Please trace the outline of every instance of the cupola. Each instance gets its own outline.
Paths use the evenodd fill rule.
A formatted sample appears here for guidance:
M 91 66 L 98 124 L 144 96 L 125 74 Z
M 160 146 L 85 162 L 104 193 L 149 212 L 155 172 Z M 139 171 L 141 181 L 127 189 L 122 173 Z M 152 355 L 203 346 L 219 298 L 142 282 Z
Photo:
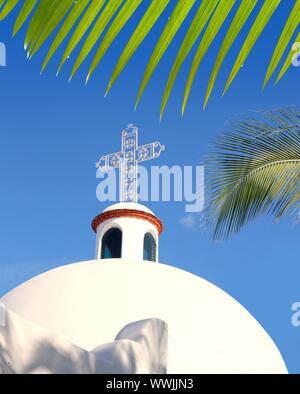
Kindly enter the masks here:
M 143 205 L 136 203 L 129 202 L 127 203 L 120 203 L 112 205 L 104 210 L 101 214 L 95 217 L 92 223 L 92 229 L 97 233 L 96 244 L 96 259 L 103 259 L 120 258 L 132 261 L 142 260 L 158 262 L 158 239 L 163 229 L 163 225 L 160 219 L 156 217 L 152 211 Z

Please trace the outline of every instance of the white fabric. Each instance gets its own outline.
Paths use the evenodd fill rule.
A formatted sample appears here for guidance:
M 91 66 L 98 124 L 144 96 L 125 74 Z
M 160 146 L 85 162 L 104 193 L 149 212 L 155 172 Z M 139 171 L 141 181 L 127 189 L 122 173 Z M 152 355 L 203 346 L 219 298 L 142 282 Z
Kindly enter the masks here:
M 6 311 L 5 326 L 0 327 L 0 374 L 79 374 L 124 373 L 128 374 L 139 373 L 166 373 L 167 363 L 167 325 L 161 319 L 148 319 L 132 323 L 123 328 L 116 337 L 115 341 L 101 346 L 89 352 L 54 334 L 50 333 L 46 330 L 10 311 Z

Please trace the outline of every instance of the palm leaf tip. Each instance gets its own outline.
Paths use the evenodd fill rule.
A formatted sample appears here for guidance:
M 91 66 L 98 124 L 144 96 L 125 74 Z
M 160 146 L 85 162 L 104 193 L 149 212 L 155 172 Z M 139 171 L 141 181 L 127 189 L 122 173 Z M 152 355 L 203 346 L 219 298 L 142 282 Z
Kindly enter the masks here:
M 257 0 L 253 0 L 249 2 L 247 1 L 242 1 L 239 7 L 227 32 L 222 44 L 210 76 L 206 92 L 203 109 L 205 109 L 208 103 L 210 97 L 218 75 L 220 69 L 227 55 L 241 31 L 245 24 L 248 20 L 253 11 L 257 4 Z
M 90 79 L 91 75 L 89 73 L 86 77 L 85 81 L 85 85 L 87 85 Z
M 151 78 L 162 58 L 172 42 L 175 36 L 193 7 L 195 3 L 195 0 L 178 0 L 177 4 L 174 9 L 154 49 L 145 71 L 142 82 L 139 89 L 137 99 L 136 101 L 139 102 Z
M 276 110 L 254 118 L 247 118 L 233 125 L 219 136 L 213 148 L 206 161 L 208 184 L 208 214 L 213 230 L 213 238 L 228 238 L 231 234 L 239 232 L 247 223 L 262 215 L 268 214 L 277 219 L 287 213 L 293 213 L 296 208 L 300 208 L 300 108 L 285 108 Z
M 160 117 L 162 118 L 172 90 L 178 74 L 182 66 L 188 55 L 192 49 L 198 38 L 204 29 L 207 23 L 211 17 L 215 9 L 218 4 L 219 0 L 203 0 L 200 5 L 188 30 L 185 36 L 180 48 L 178 52 L 167 82 L 163 95 L 160 111 Z
M 185 89 L 182 107 L 182 114 L 184 114 L 188 99 L 197 73 L 200 65 L 203 59 L 207 52 L 226 20 L 235 3 L 235 0 L 220 0 L 220 1 L 209 23 L 202 39 L 200 42 L 192 63 L 185 88 Z
M 279 40 L 276 47 L 269 65 L 266 76 L 264 80 L 264 87 L 268 83 L 275 71 L 279 63 L 282 58 L 285 51 L 292 38 L 292 37 L 299 25 L 300 21 L 300 0 L 296 0 L 293 8 L 292 9 L 287 21 L 280 36 Z
M 112 87 L 113 83 L 111 80 L 110 80 L 106 88 L 105 93 L 105 98 L 107 96 Z
M 245 40 L 233 67 L 228 78 L 223 91 L 223 95 L 225 94 L 233 82 L 240 70 L 242 65 L 244 64 L 250 53 L 258 40 L 280 4 L 281 0 L 270 0 L 264 2 Z
M 14 37 L 18 32 L 24 24 L 32 12 L 37 3 L 38 0 L 26 0 L 24 3 L 22 8 L 18 16 L 14 25 L 13 30 L 12 36 Z

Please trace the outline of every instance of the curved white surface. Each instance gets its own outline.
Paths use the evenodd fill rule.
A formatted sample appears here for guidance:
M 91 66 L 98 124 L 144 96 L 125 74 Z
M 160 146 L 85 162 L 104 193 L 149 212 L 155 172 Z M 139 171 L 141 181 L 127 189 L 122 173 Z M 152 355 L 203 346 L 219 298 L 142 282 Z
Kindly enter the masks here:
M 95 260 L 64 266 L 47 272 L 34 278 L 13 290 L 1 300 L 10 310 L 85 349 L 90 350 L 104 343 L 113 341 L 120 328 L 133 321 L 150 318 L 160 318 L 168 324 L 169 330 L 168 373 L 286 373 L 286 367 L 276 346 L 268 335 L 255 319 L 235 300 L 217 287 L 199 277 L 173 267 L 156 263 L 144 262 L 130 262 L 122 260 Z
M 126 203 L 117 203 L 110 206 L 103 210 L 102 212 L 106 212 L 118 209 L 130 209 L 142 211 L 150 214 L 154 215 L 153 211 L 150 210 L 150 209 L 143 205 L 138 203 L 128 202 Z

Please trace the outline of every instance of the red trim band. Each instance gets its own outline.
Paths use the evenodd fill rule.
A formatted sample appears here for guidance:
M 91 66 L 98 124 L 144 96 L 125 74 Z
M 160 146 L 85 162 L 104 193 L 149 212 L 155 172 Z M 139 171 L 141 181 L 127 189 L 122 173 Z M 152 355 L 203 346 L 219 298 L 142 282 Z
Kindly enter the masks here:
M 149 213 L 143 211 L 131 209 L 115 209 L 115 210 L 104 212 L 94 218 L 92 222 L 92 227 L 95 233 L 96 231 L 97 233 L 97 229 L 100 224 L 109 219 L 121 217 L 129 217 L 136 218 L 144 220 L 146 220 L 152 224 L 157 228 L 159 235 L 163 230 L 163 225 L 160 219 L 159 219 L 155 216 Z

